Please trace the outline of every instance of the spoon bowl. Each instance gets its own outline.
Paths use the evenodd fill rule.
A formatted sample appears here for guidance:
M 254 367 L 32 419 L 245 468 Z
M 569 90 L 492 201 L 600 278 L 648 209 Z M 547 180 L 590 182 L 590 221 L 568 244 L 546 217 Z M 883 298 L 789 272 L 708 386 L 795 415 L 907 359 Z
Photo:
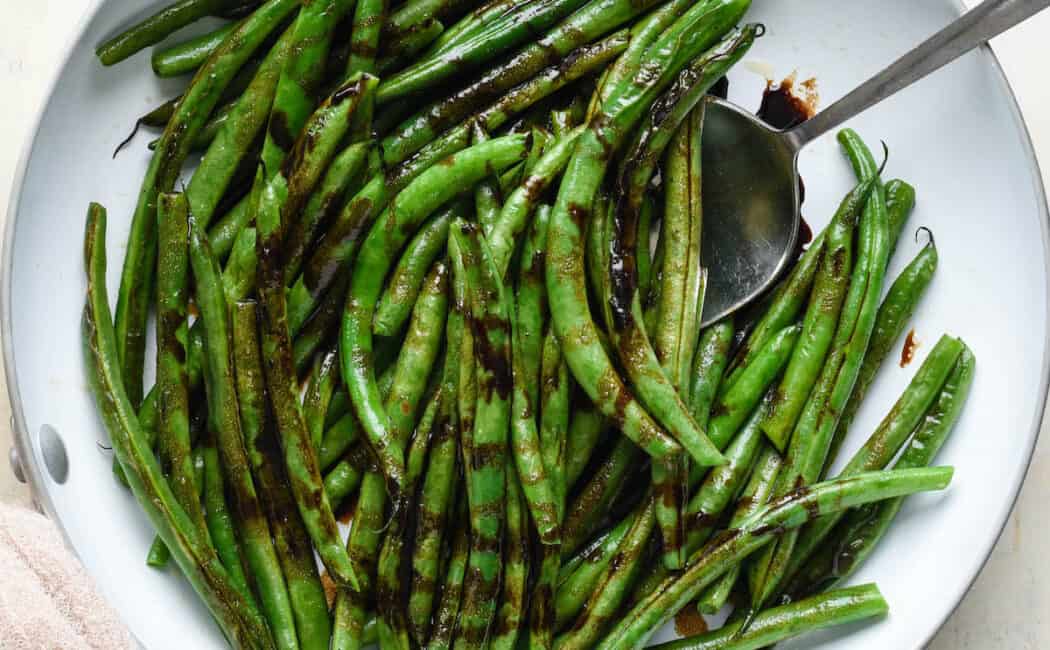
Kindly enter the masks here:
M 797 153 L 781 132 L 766 125 L 745 109 L 728 101 L 711 97 L 706 100 L 702 146 L 703 165 L 702 186 L 704 230 L 702 258 L 708 270 L 707 287 L 701 325 L 706 326 L 735 311 L 766 291 L 779 279 L 796 254 L 801 196 L 797 175 Z

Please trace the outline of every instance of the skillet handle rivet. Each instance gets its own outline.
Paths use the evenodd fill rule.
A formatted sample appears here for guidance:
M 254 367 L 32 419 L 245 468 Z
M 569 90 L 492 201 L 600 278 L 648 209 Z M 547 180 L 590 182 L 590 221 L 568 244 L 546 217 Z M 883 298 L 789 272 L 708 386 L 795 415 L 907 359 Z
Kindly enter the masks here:
M 26 479 L 24 474 L 23 469 L 17 449 L 15 447 L 11 447 L 9 451 L 9 461 L 12 472 L 17 480 L 22 483 L 26 483 Z

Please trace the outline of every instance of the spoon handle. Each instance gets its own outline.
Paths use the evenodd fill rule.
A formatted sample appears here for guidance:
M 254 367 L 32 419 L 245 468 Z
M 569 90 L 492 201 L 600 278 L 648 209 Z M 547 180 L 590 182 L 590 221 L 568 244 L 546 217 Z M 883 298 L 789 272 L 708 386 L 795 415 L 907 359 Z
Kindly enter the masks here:
M 828 131 L 836 128 L 860 113 L 954 60 L 960 56 L 1025 20 L 1050 5 L 1050 0 L 986 0 L 817 115 L 785 134 L 796 150 Z

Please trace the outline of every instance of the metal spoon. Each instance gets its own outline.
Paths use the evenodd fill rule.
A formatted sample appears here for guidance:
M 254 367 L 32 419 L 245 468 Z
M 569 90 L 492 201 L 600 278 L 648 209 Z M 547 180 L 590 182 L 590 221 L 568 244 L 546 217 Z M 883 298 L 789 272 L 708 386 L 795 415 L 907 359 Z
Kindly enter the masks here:
M 809 142 L 1026 19 L 1050 5 L 1050 0 L 986 0 L 813 118 L 789 130 L 775 130 L 748 111 L 728 101 L 712 98 L 707 100 L 703 138 L 703 157 L 713 163 L 704 165 L 703 192 L 705 226 L 702 252 L 709 274 L 702 320 L 704 326 L 740 309 L 770 288 L 793 261 L 800 224 L 798 154 Z

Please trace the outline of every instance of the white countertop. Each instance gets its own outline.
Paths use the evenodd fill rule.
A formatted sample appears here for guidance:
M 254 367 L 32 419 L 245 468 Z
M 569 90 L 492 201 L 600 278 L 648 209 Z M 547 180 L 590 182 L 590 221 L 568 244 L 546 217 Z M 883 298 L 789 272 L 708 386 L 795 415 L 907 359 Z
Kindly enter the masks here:
M 930 647 L 939 650 L 970 648 L 985 650 L 1013 650 L 1050 647 L 1050 562 L 1050 540 L 1041 527 L 1046 523 L 1046 504 L 1050 498 L 1050 442 L 1044 426 L 1044 434 L 1016 508 L 990 560 L 958 610 Z M 46 87 L 89 0 L 33 0 L 29 2 L 2 2 L 0 8 L 0 85 L 4 95 L 0 107 L 0 227 L 5 216 L 11 184 L 24 139 L 39 110 Z M 1050 188 L 1050 85 L 1046 80 L 1050 32 L 1050 10 L 993 43 L 1017 95 L 1042 164 L 1044 179 Z M 11 476 L 6 461 L 0 464 L 0 502 L 28 502 L 28 491 Z M 7 424 L 10 414 L 5 390 L 0 390 L 0 451 L 5 454 L 11 442 Z

